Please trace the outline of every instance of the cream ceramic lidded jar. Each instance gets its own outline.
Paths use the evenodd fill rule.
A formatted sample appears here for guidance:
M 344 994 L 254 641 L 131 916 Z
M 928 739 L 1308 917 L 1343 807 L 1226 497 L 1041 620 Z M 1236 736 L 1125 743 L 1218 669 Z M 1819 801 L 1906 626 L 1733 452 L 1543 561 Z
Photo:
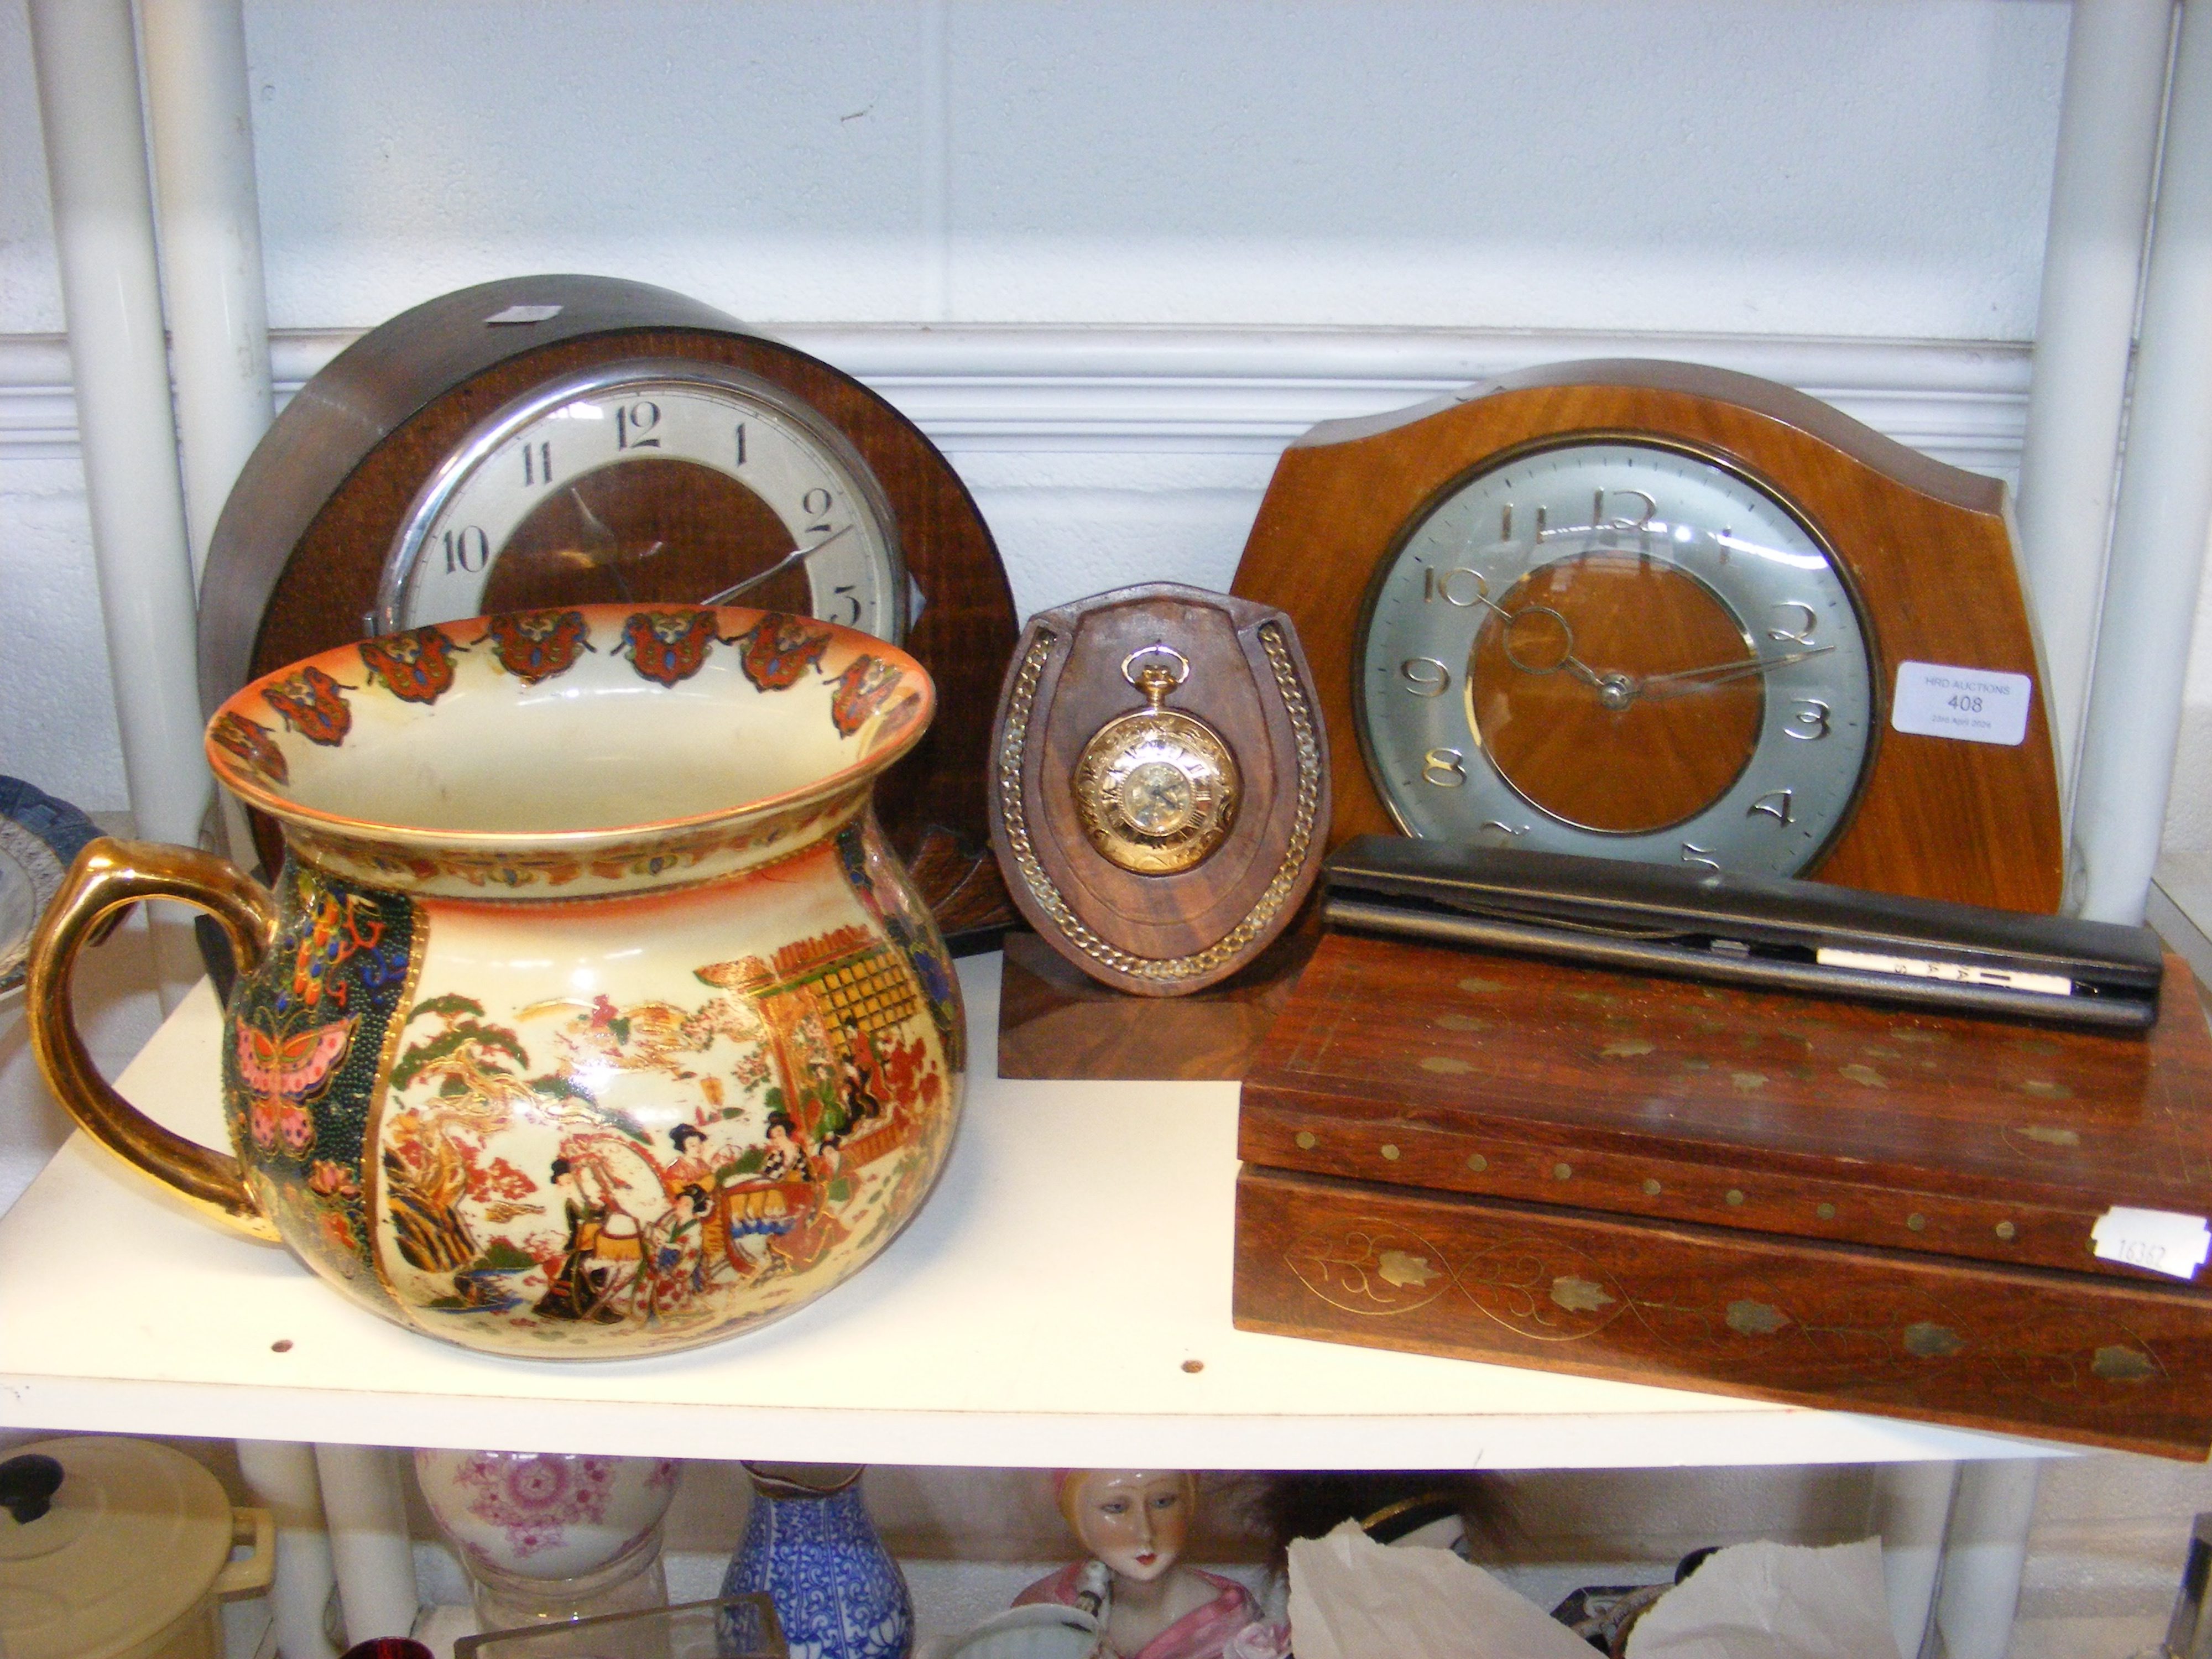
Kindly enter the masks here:
M 273 896 L 219 860 L 186 849 L 103 842 L 86 849 L 33 944 L 33 1037 L 54 1091 L 95 1138 L 238 1227 L 282 1242 L 355 1300 L 420 1330 L 481 1351 L 543 1358 L 622 1358 L 696 1346 L 787 1312 L 840 1282 L 880 1250 L 925 1198 L 946 1157 L 962 1097 L 966 1041 L 958 989 L 935 927 L 875 823 L 872 786 L 927 726 L 934 694 L 915 660 L 876 639 L 811 619 L 748 610 L 591 606 L 446 623 L 337 648 L 257 681 L 226 702 L 209 727 L 209 755 L 224 785 L 283 823 L 289 854 Z M 161 895 L 202 904 L 225 926 L 245 965 L 224 1018 L 223 1095 L 235 1160 L 179 1139 L 133 1112 L 92 1070 L 66 1007 L 69 965 L 88 931 L 121 904 Z

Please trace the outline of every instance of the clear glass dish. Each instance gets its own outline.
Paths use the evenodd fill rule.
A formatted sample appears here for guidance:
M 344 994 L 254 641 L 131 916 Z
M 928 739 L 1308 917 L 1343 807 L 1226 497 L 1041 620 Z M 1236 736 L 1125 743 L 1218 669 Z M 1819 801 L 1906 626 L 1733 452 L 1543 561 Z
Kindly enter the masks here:
M 540 1625 L 462 1638 L 454 1644 L 454 1659 L 790 1659 L 771 1599 L 766 1594 L 754 1593 L 646 1611 L 595 1617 L 558 1625 Z

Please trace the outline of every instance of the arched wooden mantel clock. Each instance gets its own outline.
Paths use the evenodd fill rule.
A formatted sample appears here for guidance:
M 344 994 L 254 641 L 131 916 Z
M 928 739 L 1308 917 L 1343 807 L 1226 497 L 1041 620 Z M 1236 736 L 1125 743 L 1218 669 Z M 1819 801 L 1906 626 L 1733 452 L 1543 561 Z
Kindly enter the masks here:
M 934 677 L 939 709 L 931 733 L 878 791 L 878 810 L 949 939 L 973 945 L 991 942 L 1012 916 L 987 842 L 985 782 L 989 725 L 1017 632 L 1011 592 L 992 538 L 967 490 L 939 452 L 891 404 L 841 371 L 672 291 L 605 276 L 538 276 L 494 282 L 434 299 L 374 329 L 333 360 L 285 409 L 247 463 L 216 526 L 201 590 L 198 658 L 208 710 L 250 678 L 348 640 L 487 612 L 593 602 L 700 603 L 714 599 L 819 616 L 902 643 Z M 256 825 L 265 859 L 277 851 L 268 825 Z
M 1409 410 L 1317 426 L 1286 450 L 1269 485 L 1231 592 L 1289 612 L 1305 646 L 1334 751 L 1334 841 L 1377 831 L 1818 878 L 1879 890 L 2044 913 L 2058 908 L 2065 885 L 2057 775 L 2033 628 L 2000 482 L 1929 460 L 1804 394 L 1745 375 L 1680 364 L 1619 360 L 1528 370 Z

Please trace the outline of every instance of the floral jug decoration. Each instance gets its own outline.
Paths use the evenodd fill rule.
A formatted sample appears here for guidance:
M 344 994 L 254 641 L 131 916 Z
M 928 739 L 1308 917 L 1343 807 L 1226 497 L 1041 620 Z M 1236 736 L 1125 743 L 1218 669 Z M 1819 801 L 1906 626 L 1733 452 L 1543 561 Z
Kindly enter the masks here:
M 32 1039 L 52 1091 L 94 1139 L 226 1224 L 290 1250 L 351 1300 L 419 1331 L 491 1353 L 550 1358 L 630 1357 L 697 1346 L 790 1311 L 838 1284 L 883 1249 L 927 1196 L 946 1158 L 962 1098 L 966 1038 L 958 988 L 934 925 L 875 822 L 872 788 L 928 725 L 933 689 L 912 658 L 872 637 L 808 618 L 735 608 L 650 611 L 605 605 L 445 623 L 338 647 L 255 682 L 226 702 L 208 728 L 209 758 L 224 786 L 282 825 L 288 854 L 273 892 L 197 849 L 100 841 L 81 854 L 33 945 Z M 182 897 L 216 915 L 242 964 L 225 1014 L 221 1079 L 234 1158 L 183 1139 L 140 1115 L 98 1076 L 67 1003 L 71 962 L 103 918 L 154 896 Z

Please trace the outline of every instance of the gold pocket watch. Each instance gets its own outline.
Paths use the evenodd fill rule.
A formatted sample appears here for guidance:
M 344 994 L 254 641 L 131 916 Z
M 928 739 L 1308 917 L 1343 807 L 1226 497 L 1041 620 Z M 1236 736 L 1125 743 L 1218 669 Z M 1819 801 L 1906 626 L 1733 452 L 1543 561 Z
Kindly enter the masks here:
M 1189 678 L 1188 659 L 1163 642 L 1131 652 L 1121 662 L 1121 676 L 1147 698 L 1148 707 L 1118 717 L 1102 726 L 1085 744 L 1073 774 L 1073 787 L 1081 826 L 1097 853 L 1118 866 L 1138 874 L 1164 875 L 1187 871 L 1204 861 L 1220 846 L 1233 823 L 1243 787 L 1234 756 L 1218 734 L 1203 719 L 1164 706 L 1167 696 Z
M 1290 924 L 1318 875 L 1329 814 L 1328 744 L 1307 665 L 1283 612 L 1182 584 L 1154 583 L 1120 589 L 1036 614 L 1024 629 L 1002 689 L 992 733 L 991 836 L 1009 894 L 1042 940 L 1080 971 L 1117 990 L 1149 997 L 1180 997 L 1215 984 L 1255 962 Z

